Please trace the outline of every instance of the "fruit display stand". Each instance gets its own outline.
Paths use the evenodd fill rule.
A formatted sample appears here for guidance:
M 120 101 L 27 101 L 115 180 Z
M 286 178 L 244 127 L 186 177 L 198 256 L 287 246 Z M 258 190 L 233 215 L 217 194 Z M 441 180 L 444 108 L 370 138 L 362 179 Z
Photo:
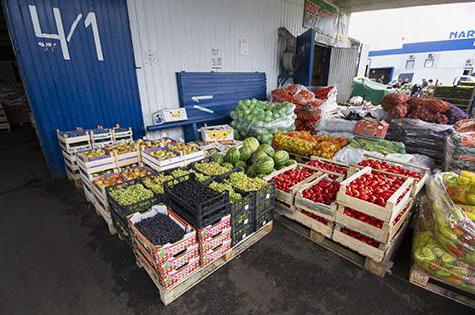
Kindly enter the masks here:
M 452 290 L 454 289 L 452 285 L 443 281 L 442 279 L 434 277 L 415 264 L 414 263 L 410 271 L 409 282 L 412 284 L 434 293 L 440 295 L 464 305 L 465 305 L 475 310 L 475 295 L 469 293 L 461 290 Z
M 272 231 L 273 223 L 269 222 L 242 242 L 228 250 L 224 255 L 205 266 L 201 266 L 193 272 L 187 275 L 187 277 L 176 283 L 172 286 L 166 289 L 163 287 L 155 276 L 149 265 L 145 265 L 141 263 L 141 260 L 137 260 L 137 264 L 139 268 L 143 268 L 149 275 L 159 291 L 161 301 L 164 305 L 168 305 L 177 299 L 182 295 L 222 267 L 227 263 L 238 256 Z
M 389 169 L 382 168 L 378 168 L 385 171 L 386 173 L 400 176 L 401 174 L 395 172 L 413 172 L 418 174 L 414 176 L 408 175 L 404 175 L 409 177 L 414 178 L 414 188 L 412 191 L 412 195 L 415 196 L 419 193 L 424 186 L 428 179 L 431 173 L 430 169 L 393 160 L 389 159 L 365 155 L 364 159 L 357 165 L 352 165 L 347 175 L 351 175 L 357 172 L 366 166 L 369 166 L 376 161 L 382 164 L 383 162 L 382 167 L 386 166 Z M 394 167 L 394 171 L 390 171 L 390 167 Z

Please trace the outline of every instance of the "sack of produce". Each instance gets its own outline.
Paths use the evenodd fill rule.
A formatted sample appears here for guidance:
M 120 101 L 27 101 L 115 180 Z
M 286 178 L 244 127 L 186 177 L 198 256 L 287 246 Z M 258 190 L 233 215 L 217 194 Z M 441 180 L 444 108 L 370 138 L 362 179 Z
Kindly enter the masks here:
M 412 255 L 415 263 L 434 277 L 468 292 L 475 293 L 475 271 L 472 267 L 475 263 L 475 214 L 474 210 L 475 200 L 475 173 L 461 172 L 460 176 L 454 173 L 436 173 L 429 179 L 427 187 L 427 197 L 423 200 L 421 213 L 417 219 L 416 232 L 414 238 Z M 456 204 L 461 201 L 465 204 Z
M 356 137 L 351 141 L 350 146 L 357 148 L 363 149 L 364 150 L 377 152 L 381 153 L 385 155 L 392 153 L 406 153 L 406 151 L 404 143 L 391 141 L 382 139 L 369 139 Z
M 452 135 L 447 138 L 445 154 L 445 170 L 454 170 L 459 169 L 464 170 L 475 171 L 475 119 L 467 119 L 457 122 L 454 126 L 454 131 Z
M 231 125 L 235 130 L 235 137 L 239 139 L 245 138 L 249 136 L 256 136 L 260 143 L 266 143 L 270 144 L 275 133 L 289 131 L 294 129 L 295 114 L 294 113 L 295 105 L 288 103 L 271 103 L 253 99 L 239 101 L 237 106 L 230 114 L 232 120 Z
M 450 121 L 447 116 L 443 113 L 449 110 L 449 103 L 448 103 L 437 98 L 430 97 L 413 97 L 409 102 L 410 109 L 407 115 L 408 118 L 413 118 L 420 119 L 427 122 L 442 124 L 446 124 Z
M 326 119 L 321 119 L 316 127 L 316 130 L 319 131 L 334 132 L 338 132 L 353 133 L 357 122 L 355 121 L 351 121 L 343 119 L 335 118 L 328 118 Z
M 457 106 L 453 105 L 454 104 L 449 104 L 449 108 L 445 113 L 449 120 L 448 124 L 450 124 L 452 125 L 456 123 L 461 120 L 463 120 L 469 118 L 469 115 Z

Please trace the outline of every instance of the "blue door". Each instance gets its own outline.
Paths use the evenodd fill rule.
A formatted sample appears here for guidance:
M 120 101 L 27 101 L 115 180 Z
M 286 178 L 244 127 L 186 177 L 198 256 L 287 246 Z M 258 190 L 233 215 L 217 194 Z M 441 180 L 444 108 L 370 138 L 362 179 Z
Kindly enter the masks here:
M 99 124 L 111 128 L 116 122 L 125 127 L 132 127 L 135 135 L 140 136 L 143 132 L 143 122 L 136 76 L 126 0 L 2 0 L 9 29 L 26 92 L 35 118 L 42 147 L 53 175 L 58 176 L 64 174 L 63 159 L 56 138 L 56 129 L 70 130 L 76 127 L 92 128 Z
M 311 29 L 297 37 L 296 48 L 296 55 L 299 62 L 299 66 L 297 70 L 294 75 L 294 82 L 302 85 L 309 86 L 312 84 L 312 78 L 314 59 L 315 29 Z

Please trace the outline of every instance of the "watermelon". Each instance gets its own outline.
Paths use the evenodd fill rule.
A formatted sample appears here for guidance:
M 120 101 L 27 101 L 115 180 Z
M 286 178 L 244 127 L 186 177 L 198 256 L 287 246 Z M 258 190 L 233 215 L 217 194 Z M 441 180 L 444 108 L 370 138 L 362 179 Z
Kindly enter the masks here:
M 236 168 L 240 168 L 244 170 L 246 169 L 247 165 L 244 161 L 239 161 L 235 163 L 234 166 Z
M 273 157 L 275 153 L 275 151 L 271 145 L 267 144 L 261 144 L 258 149 L 258 151 L 264 151 L 269 157 Z
M 239 151 L 240 155 L 240 160 L 245 162 L 246 161 L 250 158 L 253 152 L 252 152 L 251 148 L 247 145 L 243 145 L 240 149 Z
M 224 160 L 224 158 L 221 154 L 217 153 L 215 153 L 211 155 L 211 160 L 218 163 L 218 164 L 222 164 Z
M 259 150 L 252 154 L 251 159 L 252 163 L 254 163 L 263 158 L 267 158 L 269 157 L 266 152 Z
M 228 149 L 224 158 L 224 162 L 225 161 L 232 164 L 236 163 L 240 159 L 240 155 L 239 150 L 235 147 L 231 147 L 233 148 Z
M 268 157 L 267 158 L 263 158 L 258 160 L 255 165 L 256 165 L 257 173 L 260 174 L 264 174 L 266 175 L 271 173 L 274 167 L 274 162 L 272 158 Z
M 279 151 L 276 151 L 273 157 L 273 159 L 276 165 L 283 165 L 288 159 L 289 161 L 289 155 L 287 151 L 281 150 L 277 150 Z
M 254 137 L 248 137 L 243 141 L 243 145 L 246 146 L 247 146 L 251 149 L 251 153 L 253 153 L 258 149 L 259 145 L 259 144 L 258 140 Z
M 251 165 L 247 168 L 246 172 L 246 176 L 247 175 L 250 177 L 256 177 L 257 173 L 257 170 L 255 165 Z
M 221 164 L 221 166 L 226 168 L 230 170 L 232 170 L 234 168 L 233 164 L 232 164 L 228 162 L 223 162 L 225 163 Z
M 291 159 L 287 161 L 284 163 L 284 166 L 289 166 L 293 164 L 297 164 L 297 162 L 295 160 Z

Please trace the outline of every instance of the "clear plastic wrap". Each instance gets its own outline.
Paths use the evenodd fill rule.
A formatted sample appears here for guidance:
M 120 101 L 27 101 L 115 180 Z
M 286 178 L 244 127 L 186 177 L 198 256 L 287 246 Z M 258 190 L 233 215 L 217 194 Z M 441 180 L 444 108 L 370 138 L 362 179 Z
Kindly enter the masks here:
M 316 131 L 336 132 L 353 133 L 357 122 L 355 121 L 351 121 L 343 119 L 333 118 L 329 118 L 327 119 L 321 119 L 316 127 Z
M 373 156 L 378 158 L 382 158 L 385 156 L 384 155 L 378 152 L 364 150 L 350 146 L 346 146 L 337 152 L 333 158 L 336 161 L 348 164 L 357 164 L 362 161 L 365 157 L 366 156 Z
M 295 114 L 294 115 L 295 105 L 288 103 L 269 103 L 264 101 L 252 100 L 244 100 L 239 102 L 237 107 L 230 113 L 232 120 L 231 125 L 235 130 L 235 135 L 238 139 L 250 136 L 254 136 L 258 138 L 259 142 L 264 143 L 271 143 L 274 134 L 280 132 L 294 130 Z
M 455 170 L 459 169 L 464 170 L 475 171 L 475 119 L 467 119 L 457 122 L 454 126 L 454 132 L 451 136 L 447 138 L 445 154 L 445 170 Z
M 454 173 L 436 173 L 429 179 L 427 187 L 427 194 L 422 203 L 422 210 L 417 219 L 416 231 L 413 244 L 413 256 L 414 262 L 430 274 L 439 279 L 469 292 L 475 293 L 475 223 L 470 219 L 469 214 L 473 209 L 469 204 L 460 205 L 454 203 L 453 199 L 460 201 L 463 194 L 463 201 L 468 202 L 470 193 L 475 193 L 475 173 L 462 173 L 460 176 Z

